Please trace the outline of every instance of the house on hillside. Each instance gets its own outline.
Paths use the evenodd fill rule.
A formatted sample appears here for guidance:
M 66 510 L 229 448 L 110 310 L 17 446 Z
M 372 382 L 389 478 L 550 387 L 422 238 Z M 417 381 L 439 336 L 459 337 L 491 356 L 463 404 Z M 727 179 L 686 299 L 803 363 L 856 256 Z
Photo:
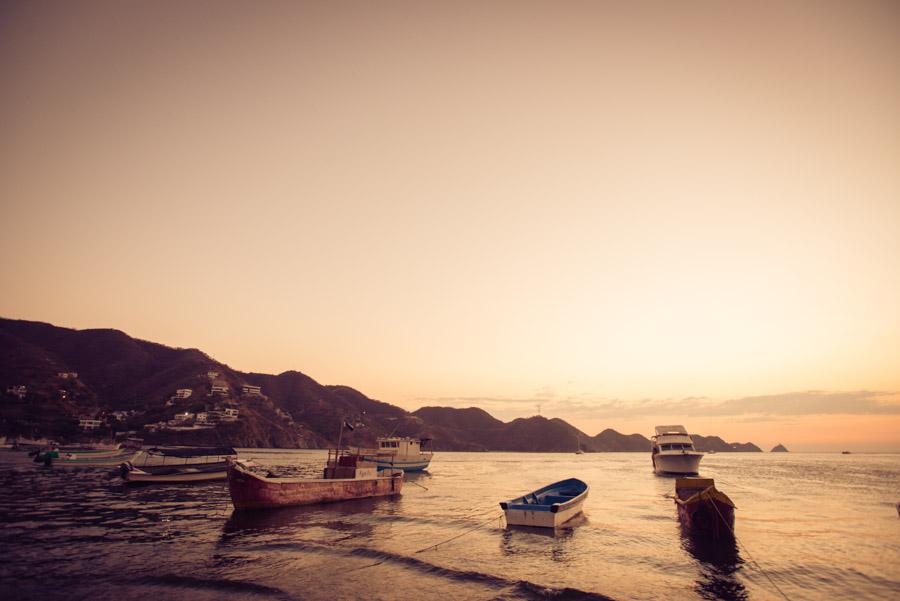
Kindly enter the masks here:
M 187 388 L 185 389 L 177 389 L 175 394 L 175 398 L 180 399 L 186 399 L 192 396 L 192 389 Z
M 79 373 L 75 372 L 58 372 L 57 374 L 58 378 L 66 380 L 71 379 L 77 379 Z
M 223 383 L 212 383 L 211 388 L 210 395 L 227 395 L 230 393 L 229 386 Z
M 79 428 L 85 431 L 90 431 L 99 429 L 102 425 L 102 421 L 98 419 L 90 418 L 79 418 Z
M 246 384 L 242 386 L 242 394 L 247 395 L 262 396 L 261 390 L 261 386 L 247 385 Z
M 15 386 L 11 386 L 7 388 L 7 393 L 17 397 L 21 400 L 25 398 L 27 394 L 27 387 L 24 385 L 19 385 Z
M 110 416 L 116 420 L 116 421 L 121 422 L 125 421 L 129 415 L 129 411 L 113 411 Z
M 207 372 L 207 376 L 209 380 L 214 380 L 218 378 L 220 374 L 218 371 L 212 371 L 212 370 Z
M 239 415 L 239 410 L 235 408 L 225 408 L 223 414 L 222 421 L 232 422 L 237 420 Z
M 192 420 L 195 418 L 195 414 L 190 412 L 185 412 L 174 415 L 174 421 L 181 423 L 187 422 Z

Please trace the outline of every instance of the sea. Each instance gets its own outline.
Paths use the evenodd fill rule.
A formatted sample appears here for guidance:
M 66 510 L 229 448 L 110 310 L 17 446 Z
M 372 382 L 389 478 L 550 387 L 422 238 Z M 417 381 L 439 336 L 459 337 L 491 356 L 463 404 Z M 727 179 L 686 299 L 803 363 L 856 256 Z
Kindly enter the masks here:
M 761 599 L 900 599 L 900 454 L 721 453 L 704 456 L 700 470 L 736 502 L 735 542 L 710 543 L 681 531 L 673 498 L 675 479 L 653 475 L 648 453 L 545 454 L 537 453 L 436 453 L 427 473 L 409 474 L 401 496 L 274 510 L 234 511 L 225 483 L 127 486 L 107 468 L 61 469 L 35 465 L 25 453 L 0 450 L 0 598 L 7 600 L 312 600 L 420 600 Z M 559 531 L 506 527 L 498 503 L 568 476 L 580 478 L 591 486 L 582 516 Z M 318 475 L 325 460 L 325 452 L 241 449 L 239 454 L 276 473 Z

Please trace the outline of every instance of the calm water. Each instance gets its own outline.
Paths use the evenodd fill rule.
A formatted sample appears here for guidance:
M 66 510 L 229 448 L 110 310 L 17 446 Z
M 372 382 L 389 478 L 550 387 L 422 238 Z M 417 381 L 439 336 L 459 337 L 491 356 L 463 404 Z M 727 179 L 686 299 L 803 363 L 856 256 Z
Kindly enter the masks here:
M 660 599 L 781 599 L 766 573 L 790 599 L 854 598 L 881 599 L 900 597 L 900 521 L 894 504 L 900 500 L 900 455 L 707 454 L 701 467 L 736 503 L 738 546 L 706 546 L 681 535 L 672 499 L 674 480 L 652 475 L 648 454 L 590 454 L 440 453 L 427 473 L 409 478 L 402 497 L 260 512 L 233 512 L 224 484 L 125 487 L 103 469 L 57 470 L 38 467 L 20 453 L 0 452 L 0 599 L 210 599 Z M 569 475 L 579 477 L 592 486 L 583 517 L 558 534 L 502 528 L 497 502 Z M 325 458 L 322 452 L 244 450 L 241 454 L 285 472 L 317 473 Z M 462 535 L 433 549 L 431 545 Z

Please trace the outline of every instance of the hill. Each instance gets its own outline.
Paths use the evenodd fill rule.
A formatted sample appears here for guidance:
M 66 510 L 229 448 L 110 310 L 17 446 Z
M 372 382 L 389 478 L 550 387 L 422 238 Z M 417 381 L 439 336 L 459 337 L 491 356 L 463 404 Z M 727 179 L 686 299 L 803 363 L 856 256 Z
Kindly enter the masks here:
M 364 423 L 366 427 L 344 432 L 344 442 L 353 445 L 372 445 L 378 436 L 393 435 L 431 437 L 436 450 L 565 452 L 648 451 L 650 440 L 638 434 L 624 435 L 609 428 L 592 437 L 559 418 L 531 417 L 502 422 L 479 408 L 424 407 L 412 413 L 370 397 L 348 386 L 323 385 L 299 371 L 288 371 L 277 375 L 239 372 L 196 349 L 173 348 L 131 337 L 121 331 L 109 329 L 75 330 L 32 321 L 0 319 L 0 394 L 0 435 L 32 438 L 47 437 L 62 441 L 94 440 L 129 433 L 159 444 L 224 444 L 247 447 L 319 448 L 337 443 L 341 422 Z M 716 451 L 759 450 L 754 444 L 729 444 L 716 437 L 697 437 Z
M 694 434 L 692 436 L 697 450 L 708 452 L 708 451 L 723 452 L 759 452 L 763 451 L 759 447 L 752 443 L 728 443 L 717 436 L 705 436 Z
M 782 444 L 779 444 L 772 448 L 770 452 L 789 452 L 787 448 Z

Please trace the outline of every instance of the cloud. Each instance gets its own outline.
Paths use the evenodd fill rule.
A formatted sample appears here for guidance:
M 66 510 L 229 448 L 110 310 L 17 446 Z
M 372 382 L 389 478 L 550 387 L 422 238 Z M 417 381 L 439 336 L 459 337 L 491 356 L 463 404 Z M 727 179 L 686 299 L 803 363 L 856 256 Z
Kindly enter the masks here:
M 588 419 L 629 418 L 656 415 L 682 415 L 694 417 L 735 417 L 745 421 L 768 421 L 775 417 L 813 415 L 900 415 L 900 393 L 879 391 L 834 392 L 830 391 L 802 391 L 771 395 L 749 396 L 721 401 L 703 397 L 626 400 L 601 397 L 589 394 L 567 395 L 555 395 L 550 388 L 543 388 L 530 397 L 501 397 L 491 396 L 422 398 L 418 399 L 423 405 L 441 405 L 457 407 L 478 406 L 493 412 L 508 414 L 520 413 L 525 408 L 536 409 L 539 404 L 543 415 Z

